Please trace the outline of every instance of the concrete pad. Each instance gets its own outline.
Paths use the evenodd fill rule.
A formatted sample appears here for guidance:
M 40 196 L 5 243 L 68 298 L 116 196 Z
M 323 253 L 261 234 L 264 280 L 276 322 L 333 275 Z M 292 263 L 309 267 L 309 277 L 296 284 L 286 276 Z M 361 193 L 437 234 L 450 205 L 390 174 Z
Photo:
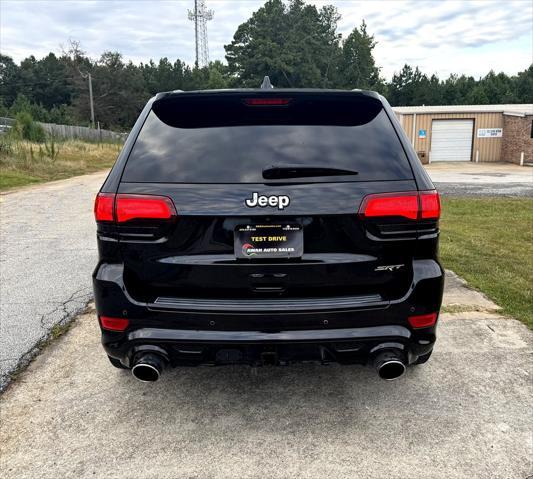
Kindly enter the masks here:
M 407 375 L 395 382 L 380 381 L 372 370 L 357 366 L 325 366 L 305 365 L 283 368 L 259 368 L 255 375 L 246 367 L 179 369 L 166 372 L 158 383 L 151 385 L 139 383 L 127 372 L 111 368 L 100 345 L 95 314 L 80 316 L 70 332 L 44 351 L 0 398 L 1 423 L 0 466 L 3 478 L 77 478 L 81 477 L 136 478 L 368 478 L 525 478 L 533 471 L 532 418 L 532 332 L 517 321 L 477 312 L 479 318 L 458 320 L 444 313 L 441 318 L 436 349 L 428 364 L 410 368 Z
M 462 162 L 438 162 L 424 166 L 440 194 L 445 197 L 450 196 L 492 196 L 517 197 L 528 198 L 533 197 L 533 167 L 521 167 L 515 164 L 507 163 L 484 163 Z
M 445 279 L 445 287 L 443 299 L 443 308 L 451 310 L 459 308 L 464 311 L 497 311 L 502 309 L 482 293 L 469 287 L 466 281 L 451 271 L 447 269 Z
M 424 165 L 433 182 L 486 184 L 499 183 L 521 183 L 525 182 L 533 186 L 533 168 L 529 167 L 525 167 L 510 163 L 486 163 L 464 162 L 438 162 Z

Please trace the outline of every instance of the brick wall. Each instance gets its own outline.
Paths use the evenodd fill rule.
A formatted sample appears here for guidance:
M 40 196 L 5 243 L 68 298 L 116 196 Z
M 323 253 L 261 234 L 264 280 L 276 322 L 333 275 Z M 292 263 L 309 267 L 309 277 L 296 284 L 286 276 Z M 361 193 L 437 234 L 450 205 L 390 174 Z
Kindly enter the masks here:
M 532 129 L 533 115 L 527 115 L 523 117 L 503 114 L 503 136 L 501 156 L 501 161 L 516 163 L 520 163 L 521 152 L 524 152 L 524 163 L 533 163 L 533 140 L 531 137 Z

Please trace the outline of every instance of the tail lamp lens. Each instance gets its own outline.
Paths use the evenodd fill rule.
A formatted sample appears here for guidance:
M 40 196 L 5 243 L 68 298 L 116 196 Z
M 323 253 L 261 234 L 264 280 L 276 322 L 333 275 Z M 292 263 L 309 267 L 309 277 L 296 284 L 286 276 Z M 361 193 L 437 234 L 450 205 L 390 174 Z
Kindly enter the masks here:
M 115 195 L 107 193 L 99 193 L 96 197 L 94 207 L 94 213 L 96 221 L 114 221 L 114 207 Z
M 440 199 L 439 194 L 435 191 L 431 191 L 427 192 L 420 192 L 420 199 L 421 219 L 439 219 L 441 211 Z
M 126 195 L 118 194 L 116 200 L 116 218 L 118 223 L 126 222 L 132 219 L 169 219 L 175 216 L 175 208 L 170 198 L 157 196 L 139 195 Z
M 365 197 L 361 206 L 359 213 L 366 217 L 398 216 L 416 220 L 418 217 L 418 196 L 416 192 L 411 193 L 391 193 L 371 195 Z
M 412 328 L 423 328 L 427 327 L 434 326 L 437 320 L 438 314 L 436 313 L 431 313 L 429 314 L 413 316 L 408 317 L 408 321 Z
M 99 316 L 101 327 L 106 330 L 122 332 L 125 331 L 129 324 L 129 320 L 124 318 L 118 318 L 103 316 Z
M 440 202 L 438 193 L 435 191 L 427 192 L 412 192 L 390 193 L 375 194 L 369 195 L 364 198 L 359 211 L 359 215 L 366 218 L 379 217 L 402 217 L 413 220 L 422 219 L 438 219 L 440 215 Z
M 97 195 L 95 203 L 95 215 L 96 221 L 115 221 L 118 223 L 123 223 L 133 219 L 155 219 L 166 220 L 176 216 L 176 211 L 173 203 L 170 198 L 161 196 L 143 195 L 115 194 L 101 193 Z

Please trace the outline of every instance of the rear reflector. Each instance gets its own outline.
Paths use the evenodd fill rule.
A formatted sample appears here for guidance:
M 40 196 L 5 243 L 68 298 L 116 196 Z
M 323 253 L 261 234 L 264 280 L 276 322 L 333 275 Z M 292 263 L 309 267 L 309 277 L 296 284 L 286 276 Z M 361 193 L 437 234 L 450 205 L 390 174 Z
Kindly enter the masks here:
M 129 324 L 129 320 L 124 318 L 116 318 L 104 316 L 99 316 L 101 327 L 106 330 L 114 331 L 118 331 L 120 332 L 125 331 Z
M 412 316 L 408 317 L 408 321 L 412 328 L 422 328 L 429 327 L 435 325 L 437 318 L 437 313 L 432 313 L 430 314 Z
M 359 209 L 359 215 L 365 218 L 380 217 L 402 217 L 413 220 L 422 219 L 438 219 L 440 215 L 440 202 L 438 193 L 434 191 L 426 192 L 410 192 L 371 194 L 365 197 Z
M 246 105 L 251 106 L 281 106 L 288 105 L 291 99 L 285 98 L 248 98 L 244 100 Z
M 121 223 L 134 219 L 155 219 L 166 220 L 176 216 L 176 211 L 173 203 L 171 199 L 163 196 L 141 195 L 99 193 L 96 198 L 94 210 L 96 221 L 114 221 Z
M 96 197 L 94 207 L 94 213 L 96 221 L 114 221 L 114 205 L 115 195 L 110 193 L 99 193 Z

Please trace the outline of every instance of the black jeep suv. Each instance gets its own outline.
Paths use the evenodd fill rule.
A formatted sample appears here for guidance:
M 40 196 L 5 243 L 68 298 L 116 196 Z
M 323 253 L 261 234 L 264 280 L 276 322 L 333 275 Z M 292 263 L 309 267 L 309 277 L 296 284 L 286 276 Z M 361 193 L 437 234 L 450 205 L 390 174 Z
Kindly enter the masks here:
M 113 366 L 131 369 L 136 378 L 146 381 L 157 380 L 165 366 L 214 365 L 239 363 L 281 365 L 302 361 L 373 364 L 384 380 L 401 376 L 408 365 L 424 363 L 430 357 L 436 336 L 436 325 L 443 292 L 443 271 L 437 259 L 440 208 L 439 197 L 385 98 L 374 92 L 302 89 L 252 89 L 161 93 L 147 102 L 95 202 L 99 259 L 93 278 L 97 310 L 104 348 Z

